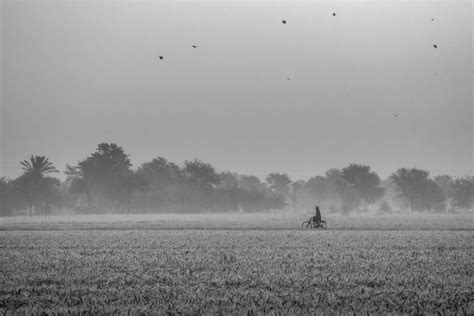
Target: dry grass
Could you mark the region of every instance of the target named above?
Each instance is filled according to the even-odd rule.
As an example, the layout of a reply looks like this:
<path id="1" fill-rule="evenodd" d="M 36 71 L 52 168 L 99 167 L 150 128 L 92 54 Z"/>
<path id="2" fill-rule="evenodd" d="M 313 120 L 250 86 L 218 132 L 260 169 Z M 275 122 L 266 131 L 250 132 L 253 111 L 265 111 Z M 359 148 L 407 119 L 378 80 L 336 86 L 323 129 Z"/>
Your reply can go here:
<path id="1" fill-rule="evenodd" d="M 301 230 L 299 220 L 290 214 L 254 215 L 237 214 L 190 216 L 164 215 L 129 219 L 125 217 L 91 218 L 71 220 L 56 218 L 44 223 L 39 220 L 22 219 L 30 230 L 20 231 L 21 219 L 3 221 L 0 226 L 0 311 L 36 313 L 44 312 L 103 313 L 107 312 L 166 313 L 281 313 L 288 314 L 345 312 L 398 313 L 474 313 L 474 250 L 473 217 L 464 215 L 458 231 L 455 227 L 462 218 L 441 216 L 398 219 L 389 217 L 364 219 L 329 217 L 330 229 L 326 231 Z M 80 229 L 89 225 L 97 229 Z"/>

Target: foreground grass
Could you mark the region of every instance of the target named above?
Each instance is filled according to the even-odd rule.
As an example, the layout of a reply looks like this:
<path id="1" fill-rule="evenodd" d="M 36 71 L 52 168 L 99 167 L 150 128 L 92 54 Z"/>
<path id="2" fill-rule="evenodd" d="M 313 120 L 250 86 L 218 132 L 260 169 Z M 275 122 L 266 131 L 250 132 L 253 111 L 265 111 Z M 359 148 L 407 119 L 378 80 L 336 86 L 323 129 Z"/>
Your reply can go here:
<path id="1" fill-rule="evenodd" d="M 0 310 L 17 313 L 62 312 L 77 312 L 104 313 L 108 312 L 181 313 L 280 313 L 291 314 L 345 312 L 400 313 L 474 313 L 473 251 L 474 235 L 472 230 L 430 230 L 420 231 L 408 229 L 390 230 L 348 230 L 334 229 L 325 231 L 303 230 L 190 230 L 162 230 L 156 228 L 151 230 L 140 229 L 126 230 L 5 230 L 0 232 Z"/>

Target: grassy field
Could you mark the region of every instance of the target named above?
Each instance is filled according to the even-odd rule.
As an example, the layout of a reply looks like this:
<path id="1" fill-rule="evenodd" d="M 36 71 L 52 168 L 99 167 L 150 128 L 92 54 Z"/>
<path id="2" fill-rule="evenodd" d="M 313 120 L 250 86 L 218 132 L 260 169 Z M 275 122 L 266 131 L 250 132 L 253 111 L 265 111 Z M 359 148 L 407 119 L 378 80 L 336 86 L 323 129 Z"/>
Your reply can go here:
<path id="1" fill-rule="evenodd" d="M 274 213 L 270 214 L 238 214 L 101 216 L 0 219 L 0 311 L 35 313 L 45 312 L 198 313 L 275 313 L 294 314 L 347 312 L 396 313 L 474 313 L 474 215 L 416 215 L 372 217 L 368 216 L 328 217 L 329 230 L 306 230 L 299 227 L 306 215 Z"/>

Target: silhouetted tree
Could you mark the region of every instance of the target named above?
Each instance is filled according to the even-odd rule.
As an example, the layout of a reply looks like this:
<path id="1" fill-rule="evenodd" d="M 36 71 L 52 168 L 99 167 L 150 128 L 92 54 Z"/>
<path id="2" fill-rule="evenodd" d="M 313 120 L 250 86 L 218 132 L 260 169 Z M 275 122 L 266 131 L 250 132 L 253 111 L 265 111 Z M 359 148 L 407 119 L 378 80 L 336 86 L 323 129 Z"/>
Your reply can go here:
<path id="1" fill-rule="evenodd" d="M 405 168 L 401 168 L 390 176 L 393 181 L 397 190 L 399 197 L 406 199 L 409 203 L 411 211 L 418 209 L 431 209 L 435 203 L 440 203 L 445 200 L 445 198 L 441 190 L 434 180 L 429 179 L 429 172 L 427 171 L 415 168 L 409 169 Z"/>
<path id="2" fill-rule="evenodd" d="M 353 209 L 357 209 L 360 205 L 362 200 L 359 194 L 356 190 L 354 186 L 347 183 L 343 177 L 343 173 L 341 169 L 333 168 L 326 171 L 326 177 L 331 187 L 337 194 L 338 199 L 334 199 L 334 202 L 339 202 L 340 206 L 336 208 L 344 213 L 348 213 Z"/>
<path id="3" fill-rule="evenodd" d="M 35 156 L 32 155 L 29 160 L 24 160 L 20 162 L 23 167 L 24 174 L 30 175 L 33 181 L 38 181 L 46 175 L 52 173 L 57 173 L 58 171 L 54 166 L 49 160 L 49 159 L 44 156 L 39 156 L 35 155 Z"/>
<path id="4" fill-rule="evenodd" d="M 434 178 L 434 180 L 438 185 L 446 196 L 448 196 L 452 180 L 452 177 L 448 175 L 439 175 Z"/>
<path id="5" fill-rule="evenodd" d="M 14 209 L 14 208 L 13 204 L 11 200 L 13 191 L 10 182 L 5 177 L 1 177 L 0 180 L 0 216 L 8 216 L 12 214 Z"/>
<path id="6" fill-rule="evenodd" d="M 55 178 L 49 177 L 42 178 L 39 191 L 37 193 L 37 201 L 39 202 L 39 206 L 43 211 L 44 216 L 47 216 L 50 211 L 52 206 L 59 208 L 61 207 L 62 198 L 63 198 L 60 186 L 61 186 L 60 180 Z"/>
<path id="7" fill-rule="evenodd" d="M 227 171 L 219 173 L 220 182 L 218 186 L 219 189 L 226 190 L 232 190 L 236 188 L 238 188 L 239 184 L 238 176 L 236 173 L 228 172 L 230 171 Z"/>
<path id="8" fill-rule="evenodd" d="M 120 177 L 118 179 L 119 182 L 117 187 L 119 192 L 118 199 L 119 205 L 126 214 L 129 215 L 131 211 L 132 205 L 132 196 L 135 191 L 142 190 L 146 189 L 144 178 L 137 172 L 131 170 L 126 172 Z"/>
<path id="9" fill-rule="evenodd" d="M 238 180 L 238 187 L 249 192 L 264 192 L 266 188 L 266 185 L 260 181 L 261 180 L 257 177 L 252 175 L 241 175 Z"/>
<path id="10" fill-rule="evenodd" d="M 65 173 L 67 176 L 66 182 L 68 185 L 68 194 L 81 194 L 85 195 L 87 208 L 90 210 L 92 206 L 91 186 L 91 182 L 89 182 L 84 178 L 84 174 L 82 170 L 79 166 L 74 166 L 66 165 L 66 169 Z"/>
<path id="11" fill-rule="evenodd" d="M 49 159 L 43 156 L 34 156 L 32 155 L 29 160 L 24 160 L 19 163 L 23 166 L 24 173 L 18 178 L 14 180 L 13 185 L 16 192 L 17 192 L 27 201 L 29 209 L 29 215 L 32 216 L 33 210 L 45 202 L 46 197 L 45 192 L 52 190 L 51 186 L 54 178 L 47 178 L 45 175 L 58 172 L 54 165 L 49 160 Z"/>
<path id="12" fill-rule="evenodd" d="M 25 197 L 24 193 L 19 190 L 16 185 L 17 184 L 15 180 L 10 180 L 6 178 L 2 177 L 0 180 L 0 216 L 8 216 L 12 215 L 15 210 L 19 210 L 24 209 L 30 207 L 30 203 Z"/>
<path id="13" fill-rule="evenodd" d="M 446 207 L 445 203 L 446 197 L 439 185 L 432 179 L 427 179 L 423 189 L 422 193 L 419 197 L 419 209 L 429 210 L 444 211 Z"/>
<path id="14" fill-rule="evenodd" d="M 162 157 L 157 157 L 149 162 L 145 162 L 138 168 L 135 181 L 137 182 L 136 190 L 142 192 L 143 196 L 139 199 L 142 206 L 155 209 L 162 207 L 169 207 L 173 204 L 182 204 L 182 198 L 180 195 L 184 189 L 184 174 L 181 168 L 175 164 Z"/>
<path id="15" fill-rule="evenodd" d="M 292 182 L 288 175 L 287 174 L 275 173 L 270 173 L 266 178 L 266 182 L 267 182 L 271 191 L 272 192 L 280 195 L 284 197 L 287 197 L 289 193 L 290 185 Z"/>
<path id="16" fill-rule="evenodd" d="M 128 201 L 129 195 L 124 196 L 124 192 L 128 192 L 129 180 L 132 174 L 131 168 L 131 163 L 128 155 L 124 152 L 123 148 L 118 146 L 114 143 L 100 143 L 95 152 L 77 164 L 75 177 L 81 179 L 77 184 L 77 188 L 83 190 L 88 197 L 88 206 L 90 209 L 92 200 L 91 195 L 93 191 L 108 198 L 112 202 L 117 201 L 121 203 Z"/>
<path id="17" fill-rule="evenodd" d="M 454 179 L 451 183 L 450 187 L 449 194 L 453 208 L 458 210 L 463 209 L 469 209 L 473 205 L 474 201 L 474 178 L 460 178 Z"/>
<path id="18" fill-rule="evenodd" d="M 150 190 L 164 190 L 168 186 L 177 181 L 183 177 L 183 172 L 179 166 L 169 161 L 162 157 L 156 157 L 152 161 L 143 163 L 138 169 L 137 173 L 142 176 L 146 184 Z"/>
<path id="19" fill-rule="evenodd" d="M 197 159 L 190 161 L 185 161 L 183 171 L 186 179 L 191 183 L 201 188 L 207 188 L 207 189 L 216 187 L 220 182 L 220 177 L 216 172 L 213 166 L 208 163 L 205 163 Z"/>
<path id="20" fill-rule="evenodd" d="M 410 169 L 405 168 L 401 168 L 396 171 L 391 177 L 396 187 L 399 197 L 407 199 L 409 203 L 411 211 L 413 212 L 416 202 L 419 198 L 422 193 L 427 181 L 430 172 L 414 168 Z"/>
<path id="21" fill-rule="evenodd" d="M 336 182 L 341 181 L 342 179 L 342 172 L 341 170 L 336 168 L 333 168 L 326 171 L 326 178 L 333 183 L 336 184 Z"/>
<path id="22" fill-rule="evenodd" d="M 322 176 L 316 176 L 309 179 L 304 186 L 303 190 L 308 197 L 310 197 L 311 202 L 310 203 L 311 208 L 314 208 L 315 205 L 319 205 L 331 199 L 334 199 L 336 194 L 335 187 L 334 183 L 327 178 Z"/>
<path id="23" fill-rule="evenodd" d="M 370 170 L 370 167 L 366 165 L 351 164 L 342 170 L 341 177 L 346 188 L 347 189 L 349 187 L 354 190 L 357 195 L 367 204 L 372 204 L 382 197 L 384 193 L 384 189 L 380 185 L 380 179 L 376 173 Z"/>

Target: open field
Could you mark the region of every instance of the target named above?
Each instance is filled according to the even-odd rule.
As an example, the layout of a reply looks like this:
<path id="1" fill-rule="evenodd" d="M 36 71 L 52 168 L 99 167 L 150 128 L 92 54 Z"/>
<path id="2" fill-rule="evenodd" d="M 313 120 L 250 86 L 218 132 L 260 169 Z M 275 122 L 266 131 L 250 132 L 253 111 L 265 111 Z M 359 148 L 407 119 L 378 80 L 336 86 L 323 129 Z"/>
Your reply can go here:
<path id="1" fill-rule="evenodd" d="M 255 230 L 301 230 L 300 224 L 315 214 L 311 211 L 302 213 L 260 213 L 250 214 L 246 213 L 190 214 L 183 215 L 179 214 L 166 214 L 122 215 L 92 215 L 52 216 L 18 217 L 0 218 L 0 231 L 11 230 L 156 230 Z M 322 217 L 328 222 L 328 230 L 434 230 L 438 231 L 455 230 L 474 230 L 474 212 L 464 214 L 398 214 L 376 215 L 356 214 L 348 216 L 330 214 Z"/>
<path id="2" fill-rule="evenodd" d="M 474 217 L 470 215 L 416 215 L 372 217 L 329 217 L 328 231 L 305 230 L 298 227 L 305 217 L 289 214 L 206 214 L 194 215 L 91 216 L 1 219 L 0 224 L 0 310 L 30 313 L 60 311 L 103 313 L 107 312 L 184 313 L 281 313 L 290 314 L 338 312 L 409 313 L 423 312 L 474 313 Z"/>

